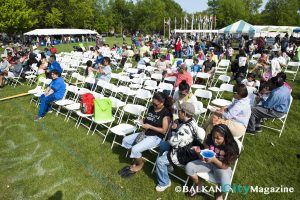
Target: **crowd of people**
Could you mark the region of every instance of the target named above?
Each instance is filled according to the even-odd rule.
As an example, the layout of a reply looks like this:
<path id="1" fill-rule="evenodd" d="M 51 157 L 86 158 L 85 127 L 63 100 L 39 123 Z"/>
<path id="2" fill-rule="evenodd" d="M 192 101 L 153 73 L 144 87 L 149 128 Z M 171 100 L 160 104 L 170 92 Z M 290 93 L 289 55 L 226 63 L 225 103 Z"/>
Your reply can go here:
<path id="1" fill-rule="evenodd" d="M 237 159 L 240 152 L 236 139 L 244 136 L 246 132 L 254 135 L 261 131 L 261 119 L 268 119 L 279 118 L 287 113 L 290 105 L 292 88 L 286 81 L 286 75 L 283 70 L 287 65 L 288 61 L 296 59 L 300 51 L 300 46 L 296 47 L 293 37 L 286 37 L 277 39 L 273 49 L 269 49 L 261 38 L 252 41 L 242 40 L 236 58 L 233 58 L 234 51 L 227 39 L 223 38 L 218 46 L 211 46 L 212 42 L 198 36 L 186 37 L 177 36 L 162 42 L 159 37 L 150 38 L 133 36 L 131 48 L 126 43 L 122 46 L 116 44 L 111 48 L 106 44 L 100 43 L 86 51 L 91 55 L 91 59 L 86 62 L 85 76 L 108 82 L 111 82 L 112 66 L 111 59 L 115 59 L 121 68 L 134 57 L 139 65 L 151 66 L 155 68 L 154 73 L 162 74 L 164 78 L 175 76 L 174 90 L 153 93 L 152 103 L 140 124 L 143 132 L 125 136 L 121 145 L 130 151 L 130 158 L 134 159 L 134 163 L 119 170 L 120 177 L 130 178 L 144 167 L 144 161 L 142 157 L 142 152 L 160 146 L 160 153 L 156 163 L 157 182 L 156 191 L 161 192 L 170 187 L 171 183 L 168 172 L 172 170 L 172 165 L 185 167 L 186 174 L 190 177 L 194 184 L 188 195 L 194 196 L 201 191 L 202 181 L 197 177 L 198 172 L 212 172 L 217 178 L 217 183 L 222 186 L 230 185 L 231 177 L 231 165 Z M 44 93 L 40 98 L 40 108 L 36 120 L 42 119 L 51 109 L 52 102 L 63 98 L 66 90 L 66 85 L 64 80 L 61 76 L 64 70 L 56 59 L 56 51 L 51 51 L 49 56 L 46 51 L 37 55 L 32 52 L 26 52 L 20 47 L 19 49 L 8 50 L 1 55 L 0 72 L 0 84 L 4 76 L 18 76 L 19 73 L 33 64 L 37 64 L 39 77 L 47 77 L 53 79 Z M 200 72 L 209 74 L 210 84 L 214 81 L 215 72 L 220 62 L 226 59 L 231 60 L 232 77 L 236 83 L 233 88 L 233 101 L 229 106 L 218 108 L 212 113 L 201 128 L 194 118 L 197 113 L 198 101 L 191 89 L 192 85 L 201 81 L 194 78 L 193 74 Z M 215 152 L 215 157 L 208 159 L 200 155 L 201 149 L 209 149 Z M 249 58 L 256 53 L 260 53 L 260 57 L 251 70 L 249 64 Z M 254 103 L 250 101 L 249 96 L 250 92 L 249 88 L 255 88 Z M 191 60 L 191 65 L 180 59 L 175 62 L 175 58 L 183 58 Z M 215 199 L 222 199 L 223 193 L 219 192 L 215 195 Z M 167 46 L 167 52 L 160 51 L 163 44 Z M 175 120 L 174 114 L 179 115 Z"/>

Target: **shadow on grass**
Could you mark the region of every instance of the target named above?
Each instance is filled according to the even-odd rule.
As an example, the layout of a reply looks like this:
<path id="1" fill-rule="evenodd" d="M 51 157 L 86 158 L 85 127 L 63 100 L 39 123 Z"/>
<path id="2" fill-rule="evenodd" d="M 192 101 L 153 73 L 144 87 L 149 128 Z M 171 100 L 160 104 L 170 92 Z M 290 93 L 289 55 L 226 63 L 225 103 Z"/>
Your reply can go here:
<path id="1" fill-rule="evenodd" d="M 52 196 L 47 199 L 49 200 L 62 200 L 63 193 L 61 192 L 63 191 L 58 191 L 56 192 L 52 195 Z"/>

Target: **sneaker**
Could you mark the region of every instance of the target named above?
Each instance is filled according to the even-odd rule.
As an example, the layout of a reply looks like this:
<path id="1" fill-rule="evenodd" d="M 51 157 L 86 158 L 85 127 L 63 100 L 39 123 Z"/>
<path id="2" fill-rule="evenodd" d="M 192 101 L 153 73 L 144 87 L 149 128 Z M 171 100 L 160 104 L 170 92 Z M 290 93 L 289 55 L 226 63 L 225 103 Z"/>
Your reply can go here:
<path id="1" fill-rule="evenodd" d="M 256 131 L 248 130 L 247 128 L 246 132 L 247 134 L 252 135 L 256 135 Z"/>
<path id="2" fill-rule="evenodd" d="M 157 193 L 158 192 L 162 192 L 167 189 L 167 188 L 171 186 L 171 181 L 169 181 L 169 184 L 165 186 L 163 186 L 157 185 L 156 188 Z"/>
<path id="3" fill-rule="evenodd" d="M 53 110 L 49 110 L 48 113 L 53 113 Z"/>
<path id="4" fill-rule="evenodd" d="M 262 132 L 262 131 L 261 127 L 256 127 L 255 131 L 258 132 Z"/>
<path id="5" fill-rule="evenodd" d="M 44 117 L 38 117 L 34 118 L 34 120 L 35 122 L 40 120 Z"/>

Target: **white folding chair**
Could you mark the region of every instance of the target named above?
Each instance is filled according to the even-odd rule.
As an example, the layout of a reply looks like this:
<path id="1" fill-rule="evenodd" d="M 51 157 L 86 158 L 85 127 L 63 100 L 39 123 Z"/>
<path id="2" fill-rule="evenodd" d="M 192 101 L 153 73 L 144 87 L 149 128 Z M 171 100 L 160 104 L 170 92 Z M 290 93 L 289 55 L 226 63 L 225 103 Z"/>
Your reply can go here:
<path id="1" fill-rule="evenodd" d="M 18 76 L 14 77 L 7 77 L 7 78 L 11 83 L 12 87 L 13 85 L 14 87 L 15 88 L 17 84 L 23 85 L 23 84 L 20 80 L 23 78 L 21 76 L 23 72 L 23 68 L 22 68 Z"/>
<path id="2" fill-rule="evenodd" d="M 158 85 L 157 87 L 157 82 L 153 80 L 146 80 L 144 83 L 144 89 L 151 91 L 153 93 L 156 89 L 157 91 Z"/>
<path id="3" fill-rule="evenodd" d="M 151 75 L 151 79 L 153 79 L 160 82 L 160 80 L 161 82 L 163 78 L 162 74 L 159 74 L 155 73 Z"/>
<path id="4" fill-rule="evenodd" d="M 224 76 L 227 72 L 230 64 L 230 60 L 228 60 L 222 59 L 217 66 L 215 71 L 214 76 L 221 75 L 223 74 Z"/>
<path id="5" fill-rule="evenodd" d="M 290 96 L 290 102 L 287 113 L 282 116 L 283 117 L 272 119 L 272 124 L 276 124 L 274 123 L 276 119 L 277 122 L 278 120 L 280 124 L 281 122 L 281 127 L 280 129 L 265 125 L 260 125 L 263 127 L 274 130 L 279 132 L 279 137 L 280 137 L 285 127 L 286 122 L 290 109 L 292 104 L 293 98 L 294 97 Z"/>
<path id="6" fill-rule="evenodd" d="M 213 87 L 210 87 L 207 89 L 213 92 L 216 92 L 218 95 L 220 91 L 221 93 L 221 88 L 217 87 L 217 85 L 219 82 L 224 83 L 229 83 L 231 78 L 229 77 L 231 76 L 224 75 L 220 75 L 217 79 L 217 80 L 214 85 Z"/>
<path id="7" fill-rule="evenodd" d="M 297 76 L 298 71 L 300 66 L 300 62 L 288 62 L 286 69 L 285 68 L 284 73 L 293 75 L 293 78 L 290 80 L 294 81 L 295 81 L 295 80 Z"/>
<path id="8" fill-rule="evenodd" d="M 196 80 L 197 78 L 204 79 L 205 85 L 199 84 L 192 84 L 191 88 L 196 89 L 205 89 L 207 86 L 209 81 L 208 81 L 211 75 L 207 73 L 202 72 L 198 72 L 195 79 Z"/>
<path id="9" fill-rule="evenodd" d="M 194 93 L 194 95 L 198 98 L 200 98 L 201 102 L 206 99 L 207 103 L 206 107 L 203 106 L 203 102 L 202 105 L 202 110 L 201 108 L 198 112 L 197 124 L 198 123 L 200 118 L 202 118 L 202 122 L 201 123 L 202 125 L 206 117 L 207 111 L 208 109 L 207 108 L 210 104 L 212 97 L 212 92 L 207 90 L 199 89 L 197 89 Z"/>
<path id="10" fill-rule="evenodd" d="M 172 84 L 168 83 L 161 82 L 158 86 L 158 91 L 162 92 L 165 91 L 169 91 L 169 94 L 168 95 L 170 96 L 174 87 Z"/>
<path id="11" fill-rule="evenodd" d="M 147 108 L 150 101 L 152 97 L 152 93 L 150 91 L 143 89 L 138 89 L 134 97 L 133 103 L 136 104 L 137 104 L 137 103 L 139 100 L 145 102 L 146 100 L 146 104 L 144 104 L 146 108 Z"/>
<path id="12" fill-rule="evenodd" d="M 143 113 L 146 109 L 146 107 L 140 105 L 132 104 L 126 104 L 123 109 L 117 126 L 112 127 L 110 130 L 113 134 L 114 132 L 114 138 L 112 143 L 111 148 L 113 148 L 114 144 L 122 145 L 120 143 L 116 142 L 116 137 L 119 136 L 124 137 L 129 134 L 135 132 L 137 128 L 135 124 L 134 124 L 134 120 L 140 120 Z M 124 116 L 125 112 L 127 116 L 127 119 L 125 123 L 122 123 L 122 121 L 125 115 Z M 130 119 L 133 123 L 129 124 L 129 117 L 131 117 Z"/>

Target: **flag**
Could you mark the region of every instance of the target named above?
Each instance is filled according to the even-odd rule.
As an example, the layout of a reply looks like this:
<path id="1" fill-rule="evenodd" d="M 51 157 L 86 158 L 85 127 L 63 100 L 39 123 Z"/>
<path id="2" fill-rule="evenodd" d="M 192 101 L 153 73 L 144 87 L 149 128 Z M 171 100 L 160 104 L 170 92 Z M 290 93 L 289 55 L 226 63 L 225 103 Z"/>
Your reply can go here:
<path id="1" fill-rule="evenodd" d="M 170 25 L 170 20 L 171 22 L 170 17 L 166 22 L 165 20 L 165 24 Z"/>
<path id="2" fill-rule="evenodd" d="M 192 15 L 191 28 L 193 31 L 194 19 L 194 15 Z"/>
<path id="3" fill-rule="evenodd" d="M 186 14 L 185 18 L 185 22 L 188 23 L 189 23 L 188 16 Z"/>
<path id="4" fill-rule="evenodd" d="M 213 22 L 213 15 L 211 15 L 209 21 L 212 22 Z"/>
<path id="5" fill-rule="evenodd" d="M 174 22 L 175 24 L 175 30 L 176 28 L 177 20 L 175 16 Z"/>

